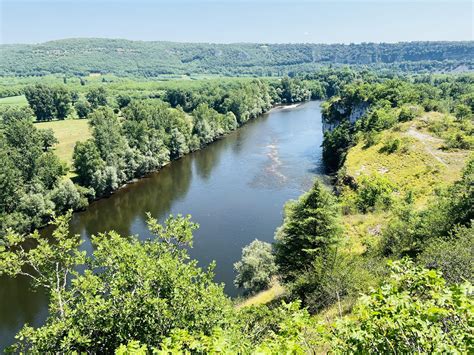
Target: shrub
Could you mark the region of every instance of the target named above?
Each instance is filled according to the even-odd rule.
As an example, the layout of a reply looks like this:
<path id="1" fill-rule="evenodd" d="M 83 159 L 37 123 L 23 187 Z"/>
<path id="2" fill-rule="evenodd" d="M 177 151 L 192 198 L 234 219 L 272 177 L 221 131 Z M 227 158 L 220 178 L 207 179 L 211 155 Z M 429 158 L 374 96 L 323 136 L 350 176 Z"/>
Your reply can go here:
<path id="1" fill-rule="evenodd" d="M 428 245 L 419 258 L 420 263 L 426 267 L 432 269 L 436 269 L 442 272 L 443 276 L 449 284 L 461 283 L 466 280 L 474 282 L 474 224 L 469 227 L 456 227 L 448 238 L 437 238 L 430 240 Z"/>
<path id="2" fill-rule="evenodd" d="M 83 197 L 71 180 L 67 179 L 60 182 L 56 188 L 50 192 L 50 197 L 51 201 L 55 204 L 55 210 L 61 213 L 65 212 L 70 209 L 75 210 L 82 209 L 86 207 L 88 203 L 87 198 Z"/>
<path id="3" fill-rule="evenodd" d="M 380 153 L 384 153 L 391 154 L 396 152 L 400 149 L 401 143 L 401 141 L 397 138 L 392 138 L 387 140 L 386 140 L 382 147 L 381 147 L 379 151 Z"/>
<path id="4" fill-rule="evenodd" d="M 242 249 L 242 259 L 233 265 L 237 273 L 237 276 L 234 282 L 237 287 L 243 288 L 248 293 L 255 293 L 268 288 L 273 278 L 276 274 L 277 268 L 275 262 L 275 258 L 272 252 L 272 248 L 271 244 L 257 240 L 255 240 L 247 246 Z"/>
<path id="5" fill-rule="evenodd" d="M 359 183 L 357 190 L 357 205 L 360 211 L 364 213 L 378 208 L 385 209 L 389 207 L 392 203 L 392 194 L 394 190 L 393 184 L 387 179 L 379 175 L 372 175 L 368 177 L 364 175 Z"/>
<path id="6" fill-rule="evenodd" d="M 470 283 L 448 287 L 439 273 L 433 270 L 429 270 L 414 266 L 413 262 L 406 259 L 401 261 L 391 263 L 392 274 L 389 280 L 384 285 L 361 298 L 353 319 L 348 319 L 338 322 L 329 336 L 332 350 L 337 353 L 469 353 L 474 350 L 473 345 L 472 321 L 474 305 L 472 294 L 473 288 Z"/>

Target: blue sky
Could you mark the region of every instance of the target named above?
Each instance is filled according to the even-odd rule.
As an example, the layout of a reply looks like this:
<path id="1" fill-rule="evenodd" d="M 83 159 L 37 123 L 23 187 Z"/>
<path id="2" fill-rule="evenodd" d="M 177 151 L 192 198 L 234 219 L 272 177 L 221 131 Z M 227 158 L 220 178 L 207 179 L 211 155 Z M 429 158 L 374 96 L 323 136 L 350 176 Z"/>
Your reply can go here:
<path id="1" fill-rule="evenodd" d="M 424 40 L 473 40 L 473 3 L 467 0 L 455 1 L 424 0 L 396 1 L 380 0 L 376 1 L 348 0 L 335 1 L 241 0 L 166 0 L 128 0 L 1 0 L 1 43 L 35 43 L 64 38 L 79 37 L 96 37 L 123 38 L 137 40 L 159 40 L 189 42 L 262 42 L 281 43 L 298 42 L 331 43 L 389 42 Z"/>

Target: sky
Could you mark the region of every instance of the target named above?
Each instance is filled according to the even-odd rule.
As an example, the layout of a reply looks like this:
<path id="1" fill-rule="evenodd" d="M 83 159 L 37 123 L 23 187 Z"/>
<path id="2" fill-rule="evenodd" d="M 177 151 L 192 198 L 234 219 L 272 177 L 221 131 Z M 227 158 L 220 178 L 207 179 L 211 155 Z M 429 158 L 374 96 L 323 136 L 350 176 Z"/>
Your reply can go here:
<path id="1" fill-rule="evenodd" d="M 443 40 L 474 40 L 473 23 L 474 12 L 472 0 L 431 0 L 390 1 L 386 0 L 293 0 L 132 0 L 0 0 L 0 43 L 38 43 L 57 39 L 83 37 L 118 38 L 152 41 L 205 42 L 223 43 L 240 42 L 281 43 L 344 43 Z"/>

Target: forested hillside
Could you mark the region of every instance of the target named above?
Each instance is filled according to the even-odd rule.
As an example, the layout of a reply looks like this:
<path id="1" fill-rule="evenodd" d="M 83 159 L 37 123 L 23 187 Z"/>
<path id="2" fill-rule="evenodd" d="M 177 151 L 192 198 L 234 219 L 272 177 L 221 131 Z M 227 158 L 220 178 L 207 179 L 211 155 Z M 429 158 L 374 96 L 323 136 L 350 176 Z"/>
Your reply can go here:
<path id="1" fill-rule="evenodd" d="M 366 43 L 345 45 L 337 44 L 222 44 L 155 42 L 147 42 L 112 39 L 67 39 L 31 45 L 27 44 L 1 45 L 2 55 L 0 65 L 0 76 L 16 76 L 59 74 L 79 76 L 94 73 L 111 73 L 122 76 L 137 76 L 154 77 L 166 75 L 196 75 L 200 74 L 277 76 L 312 71 L 322 65 L 370 65 L 380 68 L 390 68 L 406 71 L 434 71 L 466 70 L 473 67 L 474 42 L 412 42 L 389 44 Z"/>

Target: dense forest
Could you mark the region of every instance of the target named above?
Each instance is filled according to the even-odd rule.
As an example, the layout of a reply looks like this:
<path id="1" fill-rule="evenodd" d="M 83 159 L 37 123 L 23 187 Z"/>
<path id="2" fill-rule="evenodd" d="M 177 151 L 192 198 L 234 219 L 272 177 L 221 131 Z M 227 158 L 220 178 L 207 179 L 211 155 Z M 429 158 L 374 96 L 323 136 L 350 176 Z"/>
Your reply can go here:
<path id="1" fill-rule="evenodd" d="M 46 289 L 50 297 L 49 316 L 43 327 L 24 326 L 11 350 L 21 352 L 115 352 L 119 354 L 228 352 L 233 353 L 473 353 L 474 197 L 474 78 L 472 74 L 397 74 L 344 68 L 310 72 L 293 78 L 205 81 L 204 85 L 182 81 L 151 89 L 147 82 L 85 85 L 78 83 L 31 83 L 21 88 L 28 104 L 1 109 L 0 152 L 3 168 L 0 172 L 2 236 L 0 247 L 0 274 L 30 277 L 34 285 Z M 191 151 L 198 150 L 278 104 L 300 102 L 312 99 L 326 99 L 322 105 L 324 125 L 323 158 L 332 181 L 329 186 L 317 180 L 309 191 L 284 206 L 284 217 L 272 244 L 256 240 L 242 250 L 242 259 L 235 264 L 236 283 L 250 298 L 278 284 L 285 292 L 267 302 L 242 306 L 224 294 L 223 287 L 214 282 L 213 265 L 203 270 L 188 254 L 197 225 L 191 216 L 171 216 L 161 224 L 148 214 L 148 227 L 154 238 L 143 242 L 135 236 L 122 236 L 113 231 L 93 237 L 94 255 L 84 254 L 81 237 L 69 237 L 70 209 L 80 209 L 94 198 L 110 194 L 127 181 L 153 171 Z M 70 122 L 87 119 L 92 137 L 76 143 L 70 167 L 55 155 L 56 139 L 52 131 L 38 129 L 33 121 Z M 50 240 L 30 230 L 50 220 L 53 209 L 55 230 Z M 409 47 L 423 44 L 384 45 L 387 54 L 392 50 L 411 58 Z M 340 51 L 355 49 L 359 46 L 340 46 Z M 470 50 L 470 41 L 456 50 Z M 442 43 L 435 48 L 447 55 Z M 76 174 L 70 180 L 68 168 Z"/>
<path id="2" fill-rule="evenodd" d="M 20 232 L 45 225 L 53 212 L 63 213 L 69 209 L 76 210 L 84 208 L 90 201 L 110 194 L 127 182 L 158 170 L 172 160 L 203 147 L 279 104 L 305 101 L 325 95 L 324 89 L 319 83 L 313 84 L 305 80 L 285 78 L 271 83 L 265 80 L 232 81 L 193 88 L 186 87 L 170 88 L 160 93 L 159 98 L 154 96 L 134 98 L 126 94 L 110 95 L 104 86 L 94 87 L 80 94 L 64 85 L 50 85 L 38 83 L 24 89 L 28 107 L 8 106 L 0 110 L 1 121 L 0 149 L 4 168 L 0 177 L 2 196 L 0 208 L 0 230 L 4 233 L 9 227 Z M 75 143 L 71 166 L 60 160 L 51 149 L 58 142 L 52 129 L 38 129 L 33 122 L 63 120 L 72 114 L 88 120 L 92 134 L 92 138 Z M 72 167 L 75 174 L 73 183 L 67 175 Z"/>
<path id="3" fill-rule="evenodd" d="M 40 76 L 50 74 L 64 74 L 70 76 L 82 76 L 92 74 L 114 74 L 120 76 L 131 76 L 152 77 L 180 75 L 213 75 L 236 76 L 244 75 L 267 76 L 293 75 L 297 73 L 311 72 L 323 65 L 341 65 L 372 66 L 380 69 L 387 68 L 403 71 L 424 71 L 428 72 L 472 69 L 474 53 L 474 42 L 411 42 L 390 44 L 386 43 L 336 44 L 204 44 L 97 39 L 68 39 L 31 45 L 27 44 L 1 45 L 2 57 L 0 64 L 0 76 Z"/>

